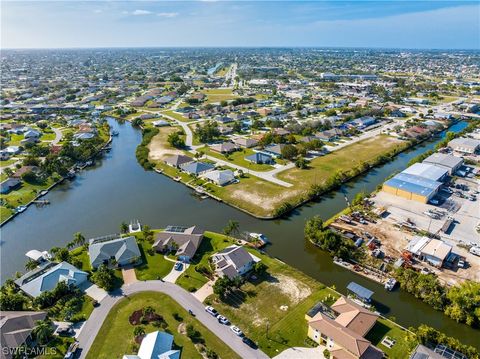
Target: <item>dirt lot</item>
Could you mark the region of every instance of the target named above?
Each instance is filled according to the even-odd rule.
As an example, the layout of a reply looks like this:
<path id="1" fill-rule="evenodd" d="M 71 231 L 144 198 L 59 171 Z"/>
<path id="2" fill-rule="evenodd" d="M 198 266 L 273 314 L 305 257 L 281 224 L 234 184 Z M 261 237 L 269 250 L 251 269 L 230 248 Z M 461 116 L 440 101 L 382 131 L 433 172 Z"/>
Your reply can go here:
<path id="1" fill-rule="evenodd" d="M 167 140 L 169 134 L 179 130 L 177 127 L 162 127 L 157 135 L 153 137 L 148 147 L 150 151 L 149 154 L 149 159 L 154 160 L 161 160 L 168 156 L 179 154 L 184 154 L 181 150 L 176 149 L 171 146 L 170 145 Z"/>

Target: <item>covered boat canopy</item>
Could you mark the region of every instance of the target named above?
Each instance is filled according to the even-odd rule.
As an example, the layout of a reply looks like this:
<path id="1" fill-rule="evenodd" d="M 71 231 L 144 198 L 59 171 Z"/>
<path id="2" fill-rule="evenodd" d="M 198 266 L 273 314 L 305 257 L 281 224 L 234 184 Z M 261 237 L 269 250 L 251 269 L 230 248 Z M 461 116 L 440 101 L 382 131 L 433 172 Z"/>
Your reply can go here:
<path id="1" fill-rule="evenodd" d="M 357 297 L 366 302 L 370 302 L 371 298 L 374 293 L 374 292 L 354 282 L 350 282 L 347 287 L 348 290 L 357 296 Z"/>
<path id="2" fill-rule="evenodd" d="M 26 256 L 34 261 L 41 261 L 45 259 L 44 256 L 44 254 L 38 250 L 34 250 L 36 249 L 32 250 L 31 250 L 26 253 Z"/>

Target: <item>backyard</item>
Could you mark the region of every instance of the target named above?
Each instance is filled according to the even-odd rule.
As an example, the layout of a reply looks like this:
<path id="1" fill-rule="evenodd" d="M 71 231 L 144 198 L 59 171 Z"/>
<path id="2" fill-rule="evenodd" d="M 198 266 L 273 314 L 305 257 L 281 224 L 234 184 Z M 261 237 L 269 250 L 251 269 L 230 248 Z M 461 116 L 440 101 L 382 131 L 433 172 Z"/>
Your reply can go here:
<path id="1" fill-rule="evenodd" d="M 218 354 L 222 358 L 239 358 L 235 353 L 212 333 L 167 295 L 153 292 L 146 292 L 134 295 L 122 300 L 110 311 L 88 354 L 86 359 L 120 359 L 127 354 L 133 354 L 135 349 L 134 338 L 134 326 L 130 324 L 129 317 L 133 312 L 148 307 L 152 307 L 156 313 L 162 316 L 164 321 L 160 328 L 150 324 L 143 325 L 146 333 L 158 330 L 164 330 L 174 336 L 174 349 L 181 349 L 181 358 L 203 358 L 192 341 L 183 333 L 187 324 L 193 325 L 196 330 L 200 332 L 201 336 L 205 341 L 205 346 Z M 174 313 L 178 314 L 175 319 Z"/>
<path id="2" fill-rule="evenodd" d="M 199 151 L 203 152 L 207 155 L 226 161 L 230 162 L 236 165 L 244 167 L 247 170 L 244 172 L 248 172 L 248 170 L 257 171 L 269 171 L 274 169 L 274 167 L 270 165 L 266 164 L 257 164 L 249 161 L 244 158 L 255 153 L 252 149 L 242 149 L 238 151 L 235 151 L 227 155 L 222 154 L 213 150 L 210 147 L 206 146 L 199 149 Z"/>

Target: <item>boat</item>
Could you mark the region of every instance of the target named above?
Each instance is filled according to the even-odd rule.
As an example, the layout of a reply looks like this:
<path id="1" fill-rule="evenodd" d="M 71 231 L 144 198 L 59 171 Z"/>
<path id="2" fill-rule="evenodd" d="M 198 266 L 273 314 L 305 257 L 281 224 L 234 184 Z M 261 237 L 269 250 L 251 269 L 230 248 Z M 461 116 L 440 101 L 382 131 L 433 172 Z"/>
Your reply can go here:
<path id="1" fill-rule="evenodd" d="M 197 186 L 195 189 L 196 193 L 200 194 L 204 194 L 205 192 L 204 188 L 200 187 L 202 186 Z"/>
<path id="2" fill-rule="evenodd" d="M 27 208 L 27 206 L 23 205 L 16 207 L 15 211 L 16 213 L 20 213 L 24 212 Z"/>
<path id="3" fill-rule="evenodd" d="M 181 179 L 181 177 L 177 176 L 178 177 L 174 177 L 174 181 L 179 182 Z"/>
<path id="4" fill-rule="evenodd" d="M 251 232 L 250 231 L 249 236 L 258 240 L 266 244 L 270 242 L 269 241 L 267 237 L 264 234 L 260 233 Z"/>
<path id="5" fill-rule="evenodd" d="M 114 130 L 112 131 L 111 132 L 111 136 L 118 136 L 119 134 L 119 132 L 115 130 Z"/>
<path id="6" fill-rule="evenodd" d="M 43 196 L 47 194 L 49 191 L 47 190 L 42 190 L 41 192 L 40 190 L 39 196 Z"/>
<path id="7" fill-rule="evenodd" d="M 397 283 L 397 281 L 393 278 L 389 278 L 385 283 L 384 287 L 385 287 L 386 290 L 391 291 L 392 291 Z"/>
<path id="8" fill-rule="evenodd" d="M 87 166 L 91 166 L 95 163 L 91 160 L 89 160 L 85 162 L 85 166 L 89 167 Z"/>
<path id="9" fill-rule="evenodd" d="M 76 175 L 74 170 L 70 170 L 67 174 L 66 177 L 69 179 L 73 179 L 77 176 Z"/>

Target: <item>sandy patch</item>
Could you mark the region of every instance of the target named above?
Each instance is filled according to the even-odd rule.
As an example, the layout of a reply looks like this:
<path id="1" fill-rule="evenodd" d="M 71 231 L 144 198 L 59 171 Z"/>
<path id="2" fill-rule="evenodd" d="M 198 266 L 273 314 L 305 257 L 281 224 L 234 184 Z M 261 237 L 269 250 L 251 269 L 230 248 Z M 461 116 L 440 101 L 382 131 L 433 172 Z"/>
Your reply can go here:
<path id="1" fill-rule="evenodd" d="M 291 198 L 294 197 L 302 191 L 299 190 L 294 191 L 290 190 L 284 190 L 280 192 L 274 196 L 267 195 L 263 192 L 257 191 L 250 188 L 246 189 L 237 188 L 231 191 L 231 198 L 241 200 L 255 205 L 260 207 L 268 211 L 272 211 L 279 205 Z M 262 188 L 263 182 L 258 182 L 259 188 Z"/>
<path id="2" fill-rule="evenodd" d="M 157 135 L 153 137 L 149 145 L 148 144 L 149 152 L 149 160 L 160 160 L 166 157 L 178 154 L 183 154 L 183 151 L 176 149 L 171 147 L 167 140 L 169 134 L 179 130 L 177 127 L 166 127 L 161 129 Z"/>
<path id="3" fill-rule="evenodd" d="M 279 281 L 269 284 L 279 288 L 282 293 L 283 293 L 289 297 L 294 304 L 298 303 L 309 296 L 312 293 L 309 287 L 303 283 L 298 281 L 293 278 L 283 275 L 278 275 L 275 278 Z"/>

